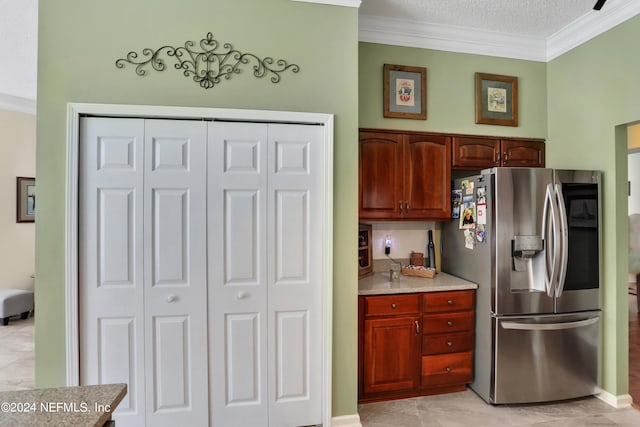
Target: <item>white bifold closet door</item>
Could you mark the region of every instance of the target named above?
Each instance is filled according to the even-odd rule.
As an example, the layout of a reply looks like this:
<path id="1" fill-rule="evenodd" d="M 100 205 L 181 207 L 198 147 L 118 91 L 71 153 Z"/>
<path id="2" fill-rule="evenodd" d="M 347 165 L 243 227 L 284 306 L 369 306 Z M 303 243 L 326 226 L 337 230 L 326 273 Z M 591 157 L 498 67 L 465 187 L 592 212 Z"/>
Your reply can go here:
<path id="1" fill-rule="evenodd" d="M 323 126 L 120 118 L 82 118 L 80 139 L 79 284 L 80 376 L 82 384 L 128 383 L 128 394 L 113 415 L 118 426 L 147 426 L 280 427 L 322 424 L 323 375 L 322 282 L 325 182 L 324 130 Z"/>
<path id="2" fill-rule="evenodd" d="M 322 147 L 323 131 L 322 126 L 213 122 L 209 126 L 208 179 L 208 204 L 209 344 L 211 360 L 211 427 L 241 426 L 264 427 L 306 426 L 322 423 L 322 325 L 321 264 L 323 233 L 324 168 Z"/>
<path id="3" fill-rule="evenodd" d="M 206 123 L 194 121 L 91 118 L 81 120 L 79 240 L 80 275 L 79 280 L 80 307 L 79 320 L 80 338 L 81 384 L 128 383 L 128 394 L 113 415 L 119 426 L 144 426 L 206 425 L 208 417 L 206 247 Z"/>

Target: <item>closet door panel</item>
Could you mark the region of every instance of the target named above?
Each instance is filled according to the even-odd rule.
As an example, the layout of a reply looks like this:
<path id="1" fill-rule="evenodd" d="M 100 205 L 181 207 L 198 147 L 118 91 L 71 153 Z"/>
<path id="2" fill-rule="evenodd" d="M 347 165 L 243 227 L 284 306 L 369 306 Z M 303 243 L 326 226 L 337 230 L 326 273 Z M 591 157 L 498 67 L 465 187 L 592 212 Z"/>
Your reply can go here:
<path id="1" fill-rule="evenodd" d="M 209 424 L 214 427 L 223 427 L 235 425 L 268 426 L 267 377 L 267 329 L 266 318 L 267 296 L 266 198 L 267 180 L 267 124 L 257 124 L 214 122 L 209 124 L 208 185 L 208 216 L 209 338 L 211 383 L 210 388 L 211 416 Z"/>
<path id="2" fill-rule="evenodd" d="M 80 385 L 127 383 L 127 394 L 114 413 L 119 426 L 144 426 L 145 419 L 143 281 L 143 189 L 144 121 L 140 119 L 82 118 L 80 123 L 79 220 L 79 278 Z"/>
<path id="3" fill-rule="evenodd" d="M 206 425 L 208 417 L 208 385 L 207 326 L 206 249 L 206 124 L 199 121 L 177 120 L 145 120 L 145 223 L 144 228 L 145 256 L 144 260 L 145 282 L 145 312 L 147 425 L 161 426 L 188 425 Z"/>
<path id="4" fill-rule="evenodd" d="M 321 266 L 323 231 L 321 225 L 325 191 L 322 173 L 324 169 L 323 136 L 324 128 L 319 126 L 269 124 L 268 218 L 270 222 L 268 229 L 269 265 L 268 293 L 269 337 L 269 421 L 271 426 L 293 426 L 322 424 L 322 368 L 322 275 Z"/>

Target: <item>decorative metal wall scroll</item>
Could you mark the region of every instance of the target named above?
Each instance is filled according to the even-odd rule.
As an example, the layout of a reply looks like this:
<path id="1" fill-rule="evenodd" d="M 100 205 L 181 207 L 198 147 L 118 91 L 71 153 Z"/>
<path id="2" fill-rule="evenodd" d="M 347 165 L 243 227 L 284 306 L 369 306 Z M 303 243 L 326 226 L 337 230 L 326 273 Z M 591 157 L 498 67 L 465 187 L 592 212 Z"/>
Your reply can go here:
<path id="1" fill-rule="evenodd" d="M 233 48 L 231 44 L 226 43 L 222 46 L 226 51 L 216 52 L 219 47 L 219 42 L 213 39 L 213 35 L 210 31 L 205 38 L 199 41 L 199 50 L 192 41 L 185 42 L 184 47 L 163 46 L 156 50 L 146 48 L 142 50 L 142 58 L 138 59 L 138 54 L 134 51 L 129 52 L 125 58 L 118 59 L 115 63 L 117 68 L 124 68 L 126 64 L 136 65 L 135 71 L 138 76 L 146 76 L 148 66 L 157 71 L 164 71 L 166 67 L 165 62 L 161 57 L 162 54 L 176 59 L 175 69 L 182 70 L 185 77 L 190 77 L 203 88 L 209 89 L 220 83 L 222 78 L 227 80 L 241 72 L 241 66 L 253 62 L 253 75 L 257 78 L 262 78 L 269 75 L 272 83 L 278 83 L 281 79 L 281 73 L 290 69 L 293 73 L 298 73 L 300 69 L 299 65 L 289 63 L 282 59 L 275 61 L 270 57 L 260 58 L 252 53 L 243 53 Z"/>

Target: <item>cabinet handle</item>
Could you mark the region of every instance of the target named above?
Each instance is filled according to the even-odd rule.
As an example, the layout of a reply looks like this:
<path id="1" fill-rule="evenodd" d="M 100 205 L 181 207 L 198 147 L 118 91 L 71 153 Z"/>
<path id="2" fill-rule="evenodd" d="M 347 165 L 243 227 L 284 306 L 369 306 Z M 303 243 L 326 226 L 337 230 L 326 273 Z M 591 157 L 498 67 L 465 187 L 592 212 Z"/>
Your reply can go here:
<path id="1" fill-rule="evenodd" d="M 501 153 L 498 151 L 496 154 L 496 162 L 495 160 L 496 165 L 499 165 L 500 163 Z"/>
<path id="2" fill-rule="evenodd" d="M 391 305 L 392 309 L 396 309 L 397 306 L 396 303 L 392 303 Z"/>
<path id="3" fill-rule="evenodd" d="M 452 343 L 453 344 L 451 341 L 447 341 L 447 345 L 448 347 L 452 347 Z"/>
<path id="4" fill-rule="evenodd" d="M 399 213 L 402 214 L 402 202 L 400 199 L 399 204 Z"/>
<path id="5" fill-rule="evenodd" d="M 405 213 L 408 214 L 409 212 L 409 202 L 407 201 L 405 201 Z"/>
<path id="6" fill-rule="evenodd" d="M 445 369 L 447 373 L 451 373 L 452 369 L 449 367 L 448 367 Z"/>
<path id="7" fill-rule="evenodd" d="M 508 161 L 508 156 L 507 152 L 504 152 L 503 155 L 503 162 L 505 165 Z"/>
<path id="8" fill-rule="evenodd" d="M 447 324 L 449 327 L 453 326 L 453 322 L 452 321 L 448 321 Z"/>
<path id="9" fill-rule="evenodd" d="M 453 300 L 448 300 L 447 303 L 449 305 L 453 305 Z"/>
<path id="10" fill-rule="evenodd" d="M 414 335 L 418 336 L 420 332 L 420 328 L 419 323 L 416 319 L 415 323 L 416 329 L 416 334 Z"/>

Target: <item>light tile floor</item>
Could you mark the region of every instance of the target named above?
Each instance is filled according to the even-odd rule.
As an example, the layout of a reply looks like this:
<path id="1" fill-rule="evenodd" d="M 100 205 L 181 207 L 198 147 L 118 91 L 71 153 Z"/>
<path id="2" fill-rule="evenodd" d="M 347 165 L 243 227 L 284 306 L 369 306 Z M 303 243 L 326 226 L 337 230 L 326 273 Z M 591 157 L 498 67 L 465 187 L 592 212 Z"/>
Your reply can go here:
<path id="1" fill-rule="evenodd" d="M 3 326 L 0 323 L 0 391 L 4 391 L 28 389 L 34 388 L 35 382 L 34 345 L 34 318 L 30 317 L 24 320 L 19 319 L 15 320 L 11 319 L 8 326 Z"/>
<path id="2" fill-rule="evenodd" d="M 460 426 L 487 427 L 562 427 L 611 426 L 623 426 L 636 427 L 640 426 L 640 412 L 632 407 L 616 409 L 594 397 L 547 404 L 513 405 L 505 405 L 493 406 L 486 403 L 471 390 L 463 392 L 358 405 L 362 427 L 456 427 Z"/>
<path id="3" fill-rule="evenodd" d="M 363 427 L 456 427 L 460 426 L 489 427 L 561 427 L 606 426 L 640 426 L 640 411 L 633 408 L 615 409 L 595 397 L 564 402 L 538 405 L 507 405 L 493 406 L 486 403 L 471 391 L 464 392 L 359 405 L 360 418 Z M 31 317 L 25 320 L 11 320 L 8 326 L 0 326 L 0 391 L 34 388 L 34 319 Z"/>

